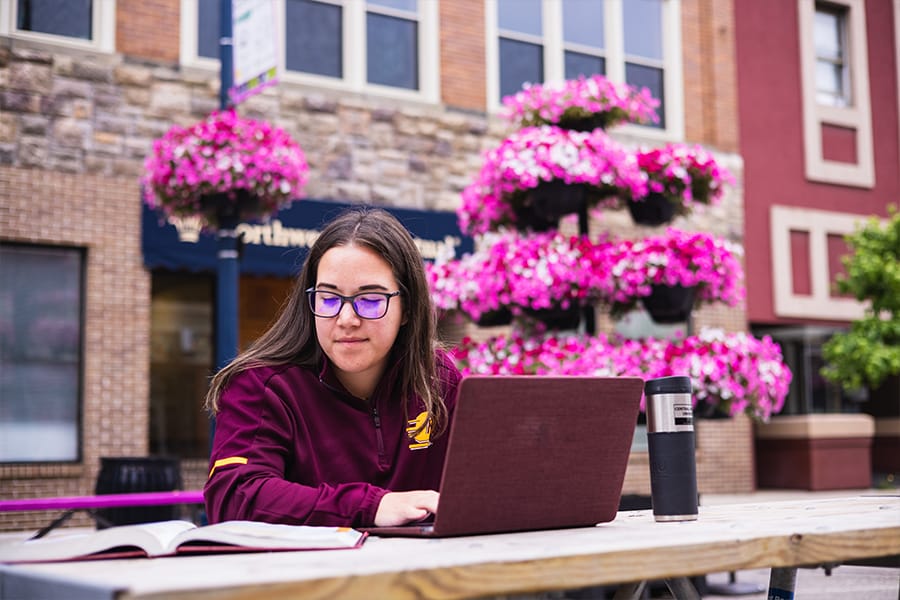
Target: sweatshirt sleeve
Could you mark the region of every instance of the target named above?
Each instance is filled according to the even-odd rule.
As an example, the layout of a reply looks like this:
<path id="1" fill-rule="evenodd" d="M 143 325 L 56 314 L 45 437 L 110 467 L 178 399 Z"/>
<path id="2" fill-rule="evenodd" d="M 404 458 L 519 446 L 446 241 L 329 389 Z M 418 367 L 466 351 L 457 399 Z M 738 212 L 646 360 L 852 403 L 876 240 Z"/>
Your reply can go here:
<path id="1" fill-rule="evenodd" d="M 216 428 L 210 462 L 210 474 L 204 489 L 205 502 L 208 519 L 212 523 L 228 520 L 254 520 L 274 523 L 363 527 L 373 525 L 376 511 L 381 499 L 388 490 L 363 482 L 310 486 L 286 480 L 284 475 L 295 434 L 293 422 L 281 400 L 266 383 L 264 377 L 272 371 L 265 369 L 253 369 L 235 375 L 221 395 L 216 420 Z"/>

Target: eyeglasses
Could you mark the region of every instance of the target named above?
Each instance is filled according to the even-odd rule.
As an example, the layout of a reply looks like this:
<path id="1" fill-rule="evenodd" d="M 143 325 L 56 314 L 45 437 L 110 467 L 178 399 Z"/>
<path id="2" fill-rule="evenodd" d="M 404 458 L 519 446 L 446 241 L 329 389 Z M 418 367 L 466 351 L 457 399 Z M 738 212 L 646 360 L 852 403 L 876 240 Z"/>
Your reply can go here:
<path id="1" fill-rule="evenodd" d="M 344 296 L 333 292 L 318 290 L 310 288 L 305 291 L 308 295 L 311 310 L 315 316 L 325 318 L 333 318 L 338 316 L 345 303 L 349 302 L 357 316 L 363 319 L 373 320 L 382 318 L 386 315 L 390 299 L 401 294 L 399 290 L 391 293 L 381 292 L 364 292 L 349 296 Z"/>

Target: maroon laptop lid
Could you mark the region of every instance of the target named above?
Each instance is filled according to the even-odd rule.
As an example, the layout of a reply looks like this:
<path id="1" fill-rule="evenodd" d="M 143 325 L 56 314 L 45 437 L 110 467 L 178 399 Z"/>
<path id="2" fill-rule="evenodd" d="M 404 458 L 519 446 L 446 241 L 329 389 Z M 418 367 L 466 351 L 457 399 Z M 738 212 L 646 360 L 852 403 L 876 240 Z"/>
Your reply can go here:
<path id="1" fill-rule="evenodd" d="M 461 381 L 440 490 L 440 501 L 433 528 L 371 528 L 374 535 L 421 535 L 446 536 L 586 526 L 613 520 L 617 512 L 644 383 L 640 378 L 528 376 L 470 376 Z"/>

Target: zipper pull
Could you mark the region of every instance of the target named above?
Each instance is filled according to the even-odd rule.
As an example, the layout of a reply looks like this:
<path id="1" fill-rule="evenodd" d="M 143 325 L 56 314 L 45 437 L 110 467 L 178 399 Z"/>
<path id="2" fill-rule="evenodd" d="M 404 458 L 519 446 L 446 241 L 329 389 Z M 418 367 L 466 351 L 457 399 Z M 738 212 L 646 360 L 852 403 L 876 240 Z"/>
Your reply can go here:
<path id="1" fill-rule="evenodd" d="M 380 418 L 377 408 L 373 406 L 372 414 L 375 427 L 376 440 L 379 465 L 383 465 L 385 461 L 384 440 L 383 442 Z"/>

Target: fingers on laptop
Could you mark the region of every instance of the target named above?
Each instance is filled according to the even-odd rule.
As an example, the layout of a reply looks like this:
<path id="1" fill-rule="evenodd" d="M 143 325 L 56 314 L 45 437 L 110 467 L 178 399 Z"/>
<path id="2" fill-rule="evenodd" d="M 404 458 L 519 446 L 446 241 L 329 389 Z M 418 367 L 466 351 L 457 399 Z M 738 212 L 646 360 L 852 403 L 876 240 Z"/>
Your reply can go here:
<path id="1" fill-rule="evenodd" d="M 425 519 L 432 513 L 437 511 L 439 495 L 436 491 L 428 490 L 418 490 L 406 492 L 392 492 L 385 495 L 382 499 L 376 512 L 375 521 L 375 526 L 394 526 Z"/>

